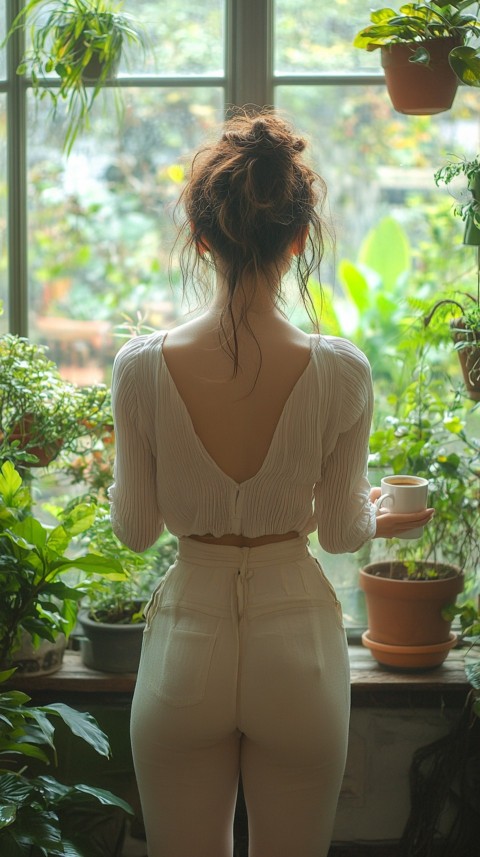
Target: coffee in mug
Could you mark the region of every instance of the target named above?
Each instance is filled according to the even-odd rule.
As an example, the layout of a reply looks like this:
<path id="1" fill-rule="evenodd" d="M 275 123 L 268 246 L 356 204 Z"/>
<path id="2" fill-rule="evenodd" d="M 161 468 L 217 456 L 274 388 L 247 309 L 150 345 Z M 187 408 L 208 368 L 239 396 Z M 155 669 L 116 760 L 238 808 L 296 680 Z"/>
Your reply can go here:
<path id="1" fill-rule="evenodd" d="M 411 475 L 392 475 L 382 478 L 381 483 L 381 495 L 375 502 L 376 508 L 381 509 L 384 505 L 393 513 L 407 513 L 421 511 L 427 508 L 428 488 L 428 479 Z M 398 536 L 403 539 L 416 539 L 422 536 L 424 528 L 418 527 Z"/>

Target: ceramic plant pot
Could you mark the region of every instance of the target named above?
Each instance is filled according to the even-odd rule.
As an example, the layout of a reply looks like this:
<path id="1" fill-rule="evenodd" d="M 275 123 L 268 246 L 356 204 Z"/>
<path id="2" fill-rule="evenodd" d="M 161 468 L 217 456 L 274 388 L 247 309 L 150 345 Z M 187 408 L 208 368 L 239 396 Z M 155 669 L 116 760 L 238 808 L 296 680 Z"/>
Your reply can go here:
<path id="1" fill-rule="evenodd" d="M 448 57 L 451 50 L 460 44 L 456 38 L 450 37 L 431 39 L 421 42 L 414 42 L 407 44 L 394 44 L 381 47 L 381 60 L 385 75 L 385 79 L 390 98 L 396 111 L 404 114 L 427 115 L 439 113 L 450 109 L 454 100 L 458 84 L 458 79 L 449 64 Z M 423 47 L 429 51 L 430 61 L 428 66 L 411 62 L 410 59 L 417 50 Z"/>
<path id="2" fill-rule="evenodd" d="M 26 676 L 39 676 L 52 674 L 60 669 L 67 643 L 65 635 L 60 633 L 54 642 L 42 640 L 38 646 L 34 646 L 31 635 L 26 631 L 22 631 L 20 645 L 14 650 L 5 666 L 9 668 L 15 667 L 18 674 Z"/>
<path id="3" fill-rule="evenodd" d="M 80 638 L 82 662 L 91 669 L 111 673 L 133 673 L 138 671 L 145 622 L 141 622 L 129 624 L 111 624 L 95 621 L 90 618 L 87 611 L 80 611 L 78 619 L 84 635 Z"/>
<path id="4" fill-rule="evenodd" d="M 366 566 L 360 573 L 360 586 L 365 593 L 369 627 L 363 642 L 381 664 L 409 669 L 429 668 L 441 664 L 455 642 L 455 635 L 451 635 L 451 624 L 442 617 L 443 608 L 455 602 L 457 595 L 463 588 L 463 575 L 459 569 L 453 566 L 437 566 L 433 563 L 425 563 L 426 567 L 437 568 L 442 576 L 436 579 L 414 580 L 406 578 L 405 567 L 401 562 L 377 562 Z M 402 654 L 402 662 L 398 661 Z"/>

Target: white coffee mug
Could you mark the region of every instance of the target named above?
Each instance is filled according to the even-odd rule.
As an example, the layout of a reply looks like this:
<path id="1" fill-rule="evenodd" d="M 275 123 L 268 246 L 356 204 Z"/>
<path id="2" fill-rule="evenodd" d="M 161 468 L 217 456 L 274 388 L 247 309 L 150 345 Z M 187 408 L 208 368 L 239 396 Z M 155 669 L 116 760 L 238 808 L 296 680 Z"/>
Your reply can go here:
<path id="1" fill-rule="evenodd" d="M 427 508 L 428 488 L 428 480 L 418 476 L 397 474 L 384 477 L 381 481 L 381 495 L 375 502 L 375 506 L 379 509 L 386 505 L 389 512 L 400 513 L 408 513 L 421 511 Z M 418 527 L 398 536 L 403 539 L 416 539 L 422 536 L 424 528 Z"/>

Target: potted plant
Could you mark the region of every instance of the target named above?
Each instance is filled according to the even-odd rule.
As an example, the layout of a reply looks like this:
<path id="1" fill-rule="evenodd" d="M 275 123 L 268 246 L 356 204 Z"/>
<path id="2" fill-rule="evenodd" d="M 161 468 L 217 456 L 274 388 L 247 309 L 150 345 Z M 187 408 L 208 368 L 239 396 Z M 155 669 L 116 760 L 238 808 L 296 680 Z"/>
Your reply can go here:
<path id="1" fill-rule="evenodd" d="M 439 2 L 409 3 L 401 6 L 398 13 L 388 7 L 371 12 L 371 23 L 357 34 L 353 43 L 355 47 L 369 51 L 380 49 L 387 88 L 394 108 L 399 112 L 409 114 L 435 114 L 451 108 L 459 81 L 470 86 L 480 86 L 480 52 L 477 46 L 469 44 L 469 40 L 475 40 L 480 34 L 478 11 L 473 12 L 467 11 L 474 5 L 474 0 L 439 0 Z"/>
<path id="2" fill-rule="evenodd" d="M 98 506 L 95 522 L 85 533 L 84 540 L 91 550 L 101 550 L 103 556 L 117 559 L 125 576 L 121 581 L 92 576 L 87 583 L 87 596 L 85 606 L 79 612 L 79 624 L 82 630 L 81 643 L 82 661 L 90 668 L 106 672 L 137 672 L 139 662 L 143 633 L 145 627 L 144 610 L 155 588 L 173 562 L 176 554 L 177 541 L 170 533 L 164 532 L 156 544 L 142 554 L 135 553 L 118 540 L 111 527 L 109 505 L 105 503 Z"/>
<path id="3" fill-rule="evenodd" d="M 133 812 L 127 803 L 107 790 L 84 784 L 67 785 L 42 771 L 57 759 L 54 741 L 54 721 L 62 721 L 72 734 L 84 741 L 101 755 L 109 757 L 110 749 L 107 737 L 89 713 L 77 711 L 62 703 L 34 707 L 29 705 L 30 697 L 16 690 L 4 689 L 0 694 L 0 841 L 0 852 L 6 856 L 27 857 L 38 854 L 64 857 L 107 857 L 104 847 L 100 848 L 84 818 L 85 808 L 91 813 L 97 802 L 98 810 L 104 817 L 108 807 L 118 807 L 124 812 Z M 9 680 L 14 670 L 0 673 L 0 686 Z M 35 774 L 28 773 L 32 762 L 35 768 Z"/>
<path id="4" fill-rule="evenodd" d="M 6 461 L 0 471 L 0 665 L 7 666 L 18 663 L 24 672 L 30 668 L 34 672 L 54 671 L 60 666 L 62 650 L 55 657 L 49 651 L 46 664 L 36 663 L 30 664 L 33 654 L 22 662 L 18 652 L 23 634 L 29 634 L 34 648 L 38 649 L 40 639 L 54 643 L 60 635 L 67 637 L 75 624 L 78 602 L 85 593 L 85 583 L 68 579 L 67 572 L 76 569 L 86 573 L 120 578 L 124 576 L 120 565 L 114 557 L 103 556 L 90 550 L 74 555 L 72 549 L 78 536 L 86 531 L 95 521 L 96 509 L 94 504 L 76 503 L 53 524 L 45 524 L 33 513 L 31 493 L 10 461 Z"/>
<path id="5" fill-rule="evenodd" d="M 43 0 L 30 0 L 16 17 L 9 32 L 8 37 L 20 27 L 30 33 L 31 43 L 17 69 L 17 74 L 29 74 L 34 94 L 39 97 L 50 97 L 55 111 L 60 100 L 66 102 L 68 119 L 64 143 L 65 152 L 70 153 L 78 132 L 89 125 L 89 114 L 93 104 L 103 86 L 114 78 L 126 45 L 145 48 L 146 37 L 143 29 L 133 16 L 122 11 L 123 3 L 112 0 L 58 0 L 48 3 Z M 59 88 L 47 87 L 48 76 L 54 72 L 60 79 Z"/>
<path id="6" fill-rule="evenodd" d="M 480 161 L 478 157 L 468 161 L 459 157 L 456 161 L 450 161 L 435 173 L 435 181 L 437 185 L 442 183 L 448 186 L 459 176 L 466 178 L 468 198 L 454 205 L 454 214 L 461 217 L 465 224 L 463 244 L 477 247 L 477 272 L 476 295 L 466 294 L 448 297 L 436 302 L 424 320 L 424 324 L 428 326 L 439 307 L 449 307 L 454 306 L 461 311 L 461 316 L 453 318 L 450 323 L 450 327 L 461 367 L 468 395 L 475 401 L 480 401 Z"/>
<path id="7" fill-rule="evenodd" d="M 477 442 L 469 436 L 466 425 L 467 405 L 459 391 L 448 394 L 449 386 L 429 368 L 427 360 L 428 345 L 423 344 L 416 352 L 418 364 L 411 381 L 398 396 L 390 395 L 390 405 L 393 410 L 370 436 L 371 464 L 384 472 L 413 474 L 429 479 L 429 503 L 435 510 L 435 515 L 420 539 L 413 541 L 395 539 L 387 542 L 378 562 L 369 562 L 360 572 L 360 585 L 366 597 L 369 628 L 362 640 L 381 664 L 401 668 L 428 668 L 442 663 L 456 638 L 450 631 L 450 617 L 444 612 L 464 587 L 464 580 L 476 574 L 480 561 L 480 543 L 478 537 L 480 526 L 479 490 L 480 454 Z"/>
<path id="8" fill-rule="evenodd" d="M 63 379 L 56 364 L 48 358 L 46 347 L 12 334 L 4 334 L 0 339 L 0 460 L 9 459 L 21 466 L 46 466 L 57 457 L 60 451 L 73 452 L 80 447 L 85 450 L 85 439 L 93 436 L 110 417 L 110 397 L 105 385 L 78 387 Z"/>

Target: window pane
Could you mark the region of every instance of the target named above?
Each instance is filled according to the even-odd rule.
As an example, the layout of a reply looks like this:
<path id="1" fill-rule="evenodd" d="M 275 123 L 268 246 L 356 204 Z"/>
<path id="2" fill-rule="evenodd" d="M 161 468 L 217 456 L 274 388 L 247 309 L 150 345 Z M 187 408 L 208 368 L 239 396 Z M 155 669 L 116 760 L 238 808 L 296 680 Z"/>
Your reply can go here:
<path id="1" fill-rule="evenodd" d="M 353 47 L 352 42 L 357 32 L 369 23 L 370 10 L 364 0 L 336 0 L 330 3 L 320 2 L 316 0 L 274 0 L 275 39 L 274 68 L 276 74 L 313 73 L 323 72 L 339 73 L 349 71 L 381 71 L 379 51 L 367 52 Z"/>
<path id="2" fill-rule="evenodd" d="M 338 259 L 355 257 L 361 241 L 370 227 L 387 214 L 399 218 L 408 229 L 410 221 L 417 223 L 416 212 L 409 207 L 408 199 L 419 194 L 425 203 L 440 198 L 442 191 L 435 186 L 433 174 L 449 154 L 474 156 L 480 148 L 480 127 L 478 121 L 479 94 L 465 86 L 459 90 L 452 110 L 436 116 L 406 116 L 393 111 L 384 85 L 376 86 L 279 86 L 276 90 L 276 104 L 292 118 L 297 129 L 306 135 L 310 141 L 309 151 L 317 169 L 327 182 L 329 203 L 335 227 Z"/>
<path id="3" fill-rule="evenodd" d="M 171 216 L 182 186 L 184 159 L 201 143 L 207 131 L 221 120 L 223 93 L 222 89 L 153 89 L 128 89 L 123 92 L 124 116 L 116 122 L 113 91 L 105 92 L 106 109 L 94 110 L 90 131 L 77 139 L 68 160 L 61 153 L 65 116 L 59 112 L 53 125 L 43 114 L 45 102 L 30 106 L 29 177 L 30 329 L 33 337 L 49 344 L 65 376 L 81 384 L 107 378 L 114 355 L 120 345 L 116 335 L 126 316 L 135 323 L 139 315 L 146 324 L 160 329 L 179 313 L 181 294 L 178 272 L 173 278 L 178 289 L 172 291 L 169 280 L 169 259 L 175 237 Z"/>
<path id="4" fill-rule="evenodd" d="M 129 0 L 124 4 L 124 9 L 141 21 L 147 33 L 151 48 L 144 59 L 137 48 L 129 52 L 129 61 L 121 67 L 121 71 L 134 74 L 144 72 L 166 75 L 192 75 L 196 74 L 223 75 L 224 71 L 225 14 L 224 10 L 225 0 L 184 0 L 180 3 L 176 0 Z"/>

